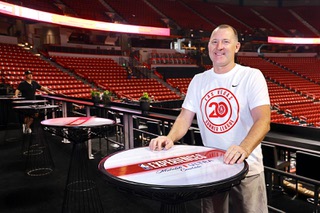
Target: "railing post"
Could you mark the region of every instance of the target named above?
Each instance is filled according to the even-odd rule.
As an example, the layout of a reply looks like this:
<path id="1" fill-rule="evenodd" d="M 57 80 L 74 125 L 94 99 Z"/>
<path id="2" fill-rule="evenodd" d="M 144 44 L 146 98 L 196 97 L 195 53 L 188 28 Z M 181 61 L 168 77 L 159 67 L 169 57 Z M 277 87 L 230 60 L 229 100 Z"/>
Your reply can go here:
<path id="1" fill-rule="evenodd" d="M 133 124 L 132 115 L 128 113 L 124 113 L 123 116 L 124 124 L 123 122 L 124 134 L 124 145 L 125 149 L 129 149 L 134 148 L 134 141 Z"/>

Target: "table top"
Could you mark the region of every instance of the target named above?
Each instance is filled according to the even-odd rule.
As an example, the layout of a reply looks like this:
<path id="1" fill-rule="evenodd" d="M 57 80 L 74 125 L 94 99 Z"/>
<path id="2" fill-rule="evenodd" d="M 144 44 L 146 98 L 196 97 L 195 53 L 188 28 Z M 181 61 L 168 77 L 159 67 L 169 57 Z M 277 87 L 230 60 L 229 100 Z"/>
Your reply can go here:
<path id="1" fill-rule="evenodd" d="M 239 164 L 230 165 L 223 162 L 223 156 L 225 151 L 207 147 L 200 146 L 180 145 L 174 145 L 170 150 L 152 151 L 147 147 L 138 148 L 122 151 L 106 157 L 100 161 L 99 166 L 100 171 L 110 178 L 123 182 L 135 184 L 142 184 L 147 186 L 176 187 L 190 187 L 222 182 L 241 176 L 240 179 L 244 178 L 248 170 L 248 166 L 246 162 Z"/>
<path id="2" fill-rule="evenodd" d="M 43 109 L 48 109 L 59 108 L 59 105 L 27 105 L 23 106 L 16 106 L 12 108 L 17 109 L 31 109 L 35 110 L 34 109 L 38 110 Z"/>
<path id="3" fill-rule="evenodd" d="M 45 103 L 49 101 L 47 100 L 19 100 L 17 101 L 13 101 L 13 103 L 18 104 L 25 104 L 40 103 Z"/>
<path id="4" fill-rule="evenodd" d="M 0 100 L 22 100 L 26 98 L 23 97 L 13 97 L 13 95 L 0 95 Z"/>
<path id="5" fill-rule="evenodd" d="M 114 124 L 114 121 L 110 119 L 105 118 L 93 117 L 64 117 L 60 118 L 55 118 L 44 120 L 40 123 L 45 126 L 58 127 L 96 127 L 110 125 Z"/>

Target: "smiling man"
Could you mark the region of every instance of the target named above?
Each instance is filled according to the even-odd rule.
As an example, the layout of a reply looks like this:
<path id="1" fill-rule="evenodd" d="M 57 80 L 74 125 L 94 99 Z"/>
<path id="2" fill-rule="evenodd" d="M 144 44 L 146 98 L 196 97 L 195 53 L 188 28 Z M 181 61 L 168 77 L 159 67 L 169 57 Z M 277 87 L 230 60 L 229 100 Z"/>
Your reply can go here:
<path id="1" fill-rule="evenodd" d="M 234 187 L 228 192 L 217 194 L 209 198 L 203 199 L 202 212 L 210 213 L 215 212 L 221 213 L 222 212 L 255 212 L 268 213 L 267 202 L 262 159 L 262 153 L 260 144 L 270 128 L 270 101 L 266 81 L 260 70 L 240 65 L 235 63 L 235 55 L 239 50 L 241 45 L 238 41 L 238 35 L 236 30 L 232 26 L 226 25 L 220 25 L 212 32 L 208 46 L 210 59 L 212 60 L 213 68 L 195 76 L 190 83 L 186 97 L 183 103 L 181 111 L 168 135 L 152 139 L 149 145 L 150 149 L 156 151 L 164 148 L 169 149 L 180 139 L 185 135 L 189 128 L 196 113 L 197 115 L 197 121 L 201 134 L 202 140 L 205 146 L 226 150 L 224 157 L 224 163 L 229 164 L 242 163 L 246 158 L 249 165 L 249 171 L 246 177 L 239 185 Z"/>

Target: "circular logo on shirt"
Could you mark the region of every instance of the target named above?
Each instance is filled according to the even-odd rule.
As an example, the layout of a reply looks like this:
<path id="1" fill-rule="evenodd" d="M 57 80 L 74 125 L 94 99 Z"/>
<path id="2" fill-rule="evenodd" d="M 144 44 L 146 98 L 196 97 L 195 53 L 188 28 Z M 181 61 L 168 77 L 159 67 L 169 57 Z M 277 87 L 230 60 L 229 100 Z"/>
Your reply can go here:
<path id="1" fill-rule="evenodd" d="M 236 98 L 232 92 L 224 88 L 217 88 L 210 91 L 202 98 L 201 103 L 201 112 L 203 121 L 205 125 L 211 132 L 216 133 L 224 133 L 228 131 L 235 125 L 238 120 L 239 114 L 239 104 Z"/>

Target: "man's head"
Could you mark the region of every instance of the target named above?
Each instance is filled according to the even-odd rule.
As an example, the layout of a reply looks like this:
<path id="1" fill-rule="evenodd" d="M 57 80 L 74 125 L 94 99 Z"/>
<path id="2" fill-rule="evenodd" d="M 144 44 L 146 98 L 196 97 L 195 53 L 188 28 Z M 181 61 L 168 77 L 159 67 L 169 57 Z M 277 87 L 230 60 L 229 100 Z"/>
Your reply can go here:
<path id="1" fill-rule="evenodd" d="M 27 80 L 31 80 L 32 78 L 32 72 L 30 70 L 26 70 L 28 71 L 24 71 L 26 72 L 24 73 Z"/>
<path id="2" fill-rule="evenodd" d="M 238 36 L 237 32 L 232 26 L 228 25 L 221 25 L 216 28 L 212 32 L 208 46 L 210 59 L 212 60 L 215 71 L 218 71 L 215 69 L 221 68 L 225 71 L 229 71 L 230 70 L 234 67 L 235 63 L 234 61 L 235 57 L 235 53 L 239 52 L 240 47 L 240 43 L 238 41 Z"/>

